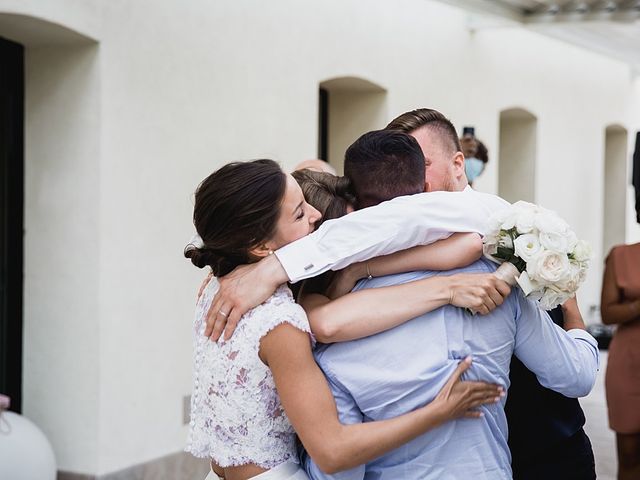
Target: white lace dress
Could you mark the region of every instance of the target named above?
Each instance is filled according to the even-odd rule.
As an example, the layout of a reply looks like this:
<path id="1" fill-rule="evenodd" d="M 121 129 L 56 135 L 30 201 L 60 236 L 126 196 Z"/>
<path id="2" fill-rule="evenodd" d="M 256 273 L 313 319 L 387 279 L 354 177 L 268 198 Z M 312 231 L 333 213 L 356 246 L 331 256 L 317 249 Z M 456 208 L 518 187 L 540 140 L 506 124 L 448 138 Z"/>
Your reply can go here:
<path id="1" fill-rule="evenodd" d="M 277 326 L 286 322 L 310 334 L 310 328 L 304 309 L 295 303 L 290 290 L 284 284 L 266 302 L 250 311 L 242 317 L 230 341 L 214 343 L 203 335 L 207 312 L 219 284 L 214 279 L 209 283 L 197 305 L 194 326 L 194 381 L 191 405 L 191 418 L 187 450 L 196 457 L 211 458 L 222 467 L 236 466 L 251 463 L 270 469 L 286 461 L 298 463 L 295 444 L 295 433 L 282 407 L 271 372 L 258 356 L 260 339 Z"/>

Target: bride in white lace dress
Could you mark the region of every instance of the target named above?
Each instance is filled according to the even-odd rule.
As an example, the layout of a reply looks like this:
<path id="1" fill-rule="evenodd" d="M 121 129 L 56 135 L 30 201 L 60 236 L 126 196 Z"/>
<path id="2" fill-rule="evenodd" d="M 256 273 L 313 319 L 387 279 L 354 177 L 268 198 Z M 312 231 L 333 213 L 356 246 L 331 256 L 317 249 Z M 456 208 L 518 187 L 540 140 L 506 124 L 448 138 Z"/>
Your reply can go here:
<path id="1" fill-rule="evenodd" d="M 320 468 L 328 472 L 335 472 L 365 463 L 401 445 L 448 420 L 462 416 L 475 416 L 471 409 L 481 404 L 494 402 L 501 393 L 500 386 L 476 382 L 460 382 L 459 378 L 470 362 L 463 362 L 434 401 L 419 409 L 394 419 L 345 426 L 339 422 L 334 401 L 324 376 L 316 364 L 312 354 L 313 338 L 305 312 L 294 300 L 287 286 L 281 286 L 272 297 L 243 316 L 231 340 L 214 343 L 203 335 L 207 311 L 217 288 L 217 282 L 211 281 L 198 302 L 195 321 L 194 385 L 188 451 L 199 457 L 211 459 L 217 473 L 228 480 L 261 479 L 307 479 L 298 465 L 295 433 Z M 210 266 L 216 276 L 224 276 L 239 265 L 256 261 L 284 245 L 310 233 L 321 214 L 306 202 L 297 183 L 271 160 L 228 164 L 204 179 L 195 194 L 194 222 L 203 244 L 186 250 L 185 254 L 198 267 Z"/>

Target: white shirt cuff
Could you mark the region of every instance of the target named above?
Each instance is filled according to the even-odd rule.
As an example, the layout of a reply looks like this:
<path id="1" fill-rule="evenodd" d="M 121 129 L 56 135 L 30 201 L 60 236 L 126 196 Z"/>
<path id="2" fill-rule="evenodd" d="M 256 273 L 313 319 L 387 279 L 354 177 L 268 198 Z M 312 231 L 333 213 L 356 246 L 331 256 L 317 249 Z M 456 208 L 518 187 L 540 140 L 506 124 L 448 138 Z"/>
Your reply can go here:
<path id="1" fill-rule="evenodd" d="M 571 329 L 566 332 L 574 338 L 579 338 L 585 340 L 592 345 L 596 347 L 598 346 L 597 340 L 590 334 L 586 330 L 580 329 Z"/>
<path id="2" fill-rule="evenodd" d="M 306 236 L 290 244 L 285 246 L 274 252 L 286 273 L 292 283 L 295 283 L 304 278 L 317 275 L 327 270 L 326 255 L 322 255 L 316 243 L 311 236 Z"/>
<path id="3" fill-rule="evenodd" d="M 598 370 L 600 366 L 600 354 L 597 340 L 590 334 L 586 330 L 580 329 L 571 329 L 566 332 L 573 338 L 584 340 L 592 346 L 595 353 L 596 361 L 596 366 Z"/>

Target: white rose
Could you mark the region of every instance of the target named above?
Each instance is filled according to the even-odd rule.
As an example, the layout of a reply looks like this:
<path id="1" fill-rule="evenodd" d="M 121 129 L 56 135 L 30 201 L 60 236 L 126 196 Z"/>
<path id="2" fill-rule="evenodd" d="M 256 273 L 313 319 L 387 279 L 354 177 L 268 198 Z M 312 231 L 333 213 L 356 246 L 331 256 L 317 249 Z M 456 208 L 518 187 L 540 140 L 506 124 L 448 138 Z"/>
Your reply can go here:
<path id="1" fill-rule="evenodd" d="M 590 260 L 591 256 L 591 247 L 587 242 L 583 240 L 579 240 L 576 244 L 573 250 L 573 256 L 577 261 L 582 262 L 586 262 Z"/>
<path id="2" fill-rule="evenodd" d="M 487 223 L 487 234 L 497 235 L 502 228 L 503 224 L 511 212 L 511 207 L 507 207 L 498 211 L 491 215 Z"/>
<path id="3" fill-rule="evenodd" d="M 569 239 L 565 233 L 559 233 L 547 231 L 541 231 L 539 235 L 539 240 L 541 245 L 547 249 L 552 250 L 556 252 L 566 254 L 570 251 L 569 248 Z"/>
<path id="4" fill-rule="evenodd" d="M 517 218 L 516 223 L 516 228 L 519 234 L 524 234 L 529 233 L 533 231 L 535 227 L 535 222 L 536 216 L 534 212 L 530 210 L 522 210 Z"/>
<path id="5" fill-rule="evenodd" d="M 532 279 L 543 284 L 554 284 L 565 279 L 570 273 L 570 265 L 567 255 L 548 250 L 543 250 L 527 262 L 527 272 Z"/>
<path id="6" fill-rule="evenodd" d="M 541 248 L 541 244 L 540 243 L 537 235 L 533 234 L 525 234 L 517 237 L 514 243 L 515 250 L 515 254 L 523 260 L 527 262 L 537 255 Z"/>
<path id="7" fill-rule="evenodd" d="M 575 248 L 578 242 L 578 239 L 574 231 L 569 229 L 567 232 L 567 244 L 568 252 L 572 252 Z"/>
<path id="8" fill-rule="evenodd" d="M 512 206 L 512 208 L 518 209 L 519 211 L 524 212 L 530 212 L 535 214 L 539 211 L 540 207 L 532 203 L 520 200 L 522 201 L 520 201 L 515 202 Z"/>
<path id="9" fill-rule="evenodd" d="M 586 275 L 585 274 L 586 271 L 580 263 L 576 261 L 570 261 L 569 275 L 564 279 L 558 283 L 558 287 L 562 290 L 568 293 L 575 293 L 584 280 Z"/>
<path id="10" fill-rule="evenodd" d="M 504 217 L 501 228 L 504 230 L 509 230 L 515 227 L 518 218 L 520 213 L 517 209 L 512 208 L 508 210 L 508 214 Z"/>
<path id="11" fill-rule="evenodd" d="M 542 233 L 551 233 L 561 235 L 559 234 L 565 235 L 569 229 L 569 225 L 554 212 L 542 208 L 540 213 L 536 214 L 535 223 L 535 227 Z"/>
<path id="12" fill-rule="evenodd" d="M 497 236 L 501 228 L 502 222 L 502 218 L 497 214 L 493 214 L 489 219 L 487 223 L 485 231 L 485 235 L 490 236 Z"/>
<path id="13" fill-rule="evenodd" d="M 540 307 L 545 310 L 550 310 L 563 303 L 573 295 L 571 295 L 553 288 L 547 288 L 542 296 L 539 301 Z"/>

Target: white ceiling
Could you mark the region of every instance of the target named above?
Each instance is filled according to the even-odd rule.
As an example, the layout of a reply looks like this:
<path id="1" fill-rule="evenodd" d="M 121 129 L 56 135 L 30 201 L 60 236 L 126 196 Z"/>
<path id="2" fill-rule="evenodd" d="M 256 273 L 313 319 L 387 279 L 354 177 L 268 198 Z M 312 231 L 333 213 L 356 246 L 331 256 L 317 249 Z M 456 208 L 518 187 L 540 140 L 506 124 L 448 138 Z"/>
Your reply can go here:
<path id="1" fill-rule="evenodd" d="M 630 64 L 636 72 L 640 72 L 640 0 L 439 0 L 490 19 L 491 21 L 475 21 L 473 28 L 488 28 L 501 25 L 519 23 L 530 29 L 612 57 Z"/>

